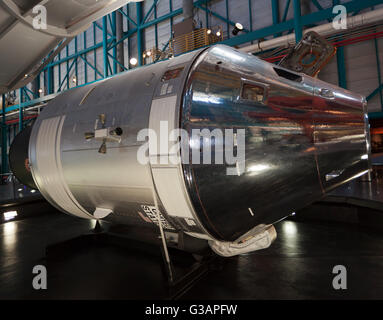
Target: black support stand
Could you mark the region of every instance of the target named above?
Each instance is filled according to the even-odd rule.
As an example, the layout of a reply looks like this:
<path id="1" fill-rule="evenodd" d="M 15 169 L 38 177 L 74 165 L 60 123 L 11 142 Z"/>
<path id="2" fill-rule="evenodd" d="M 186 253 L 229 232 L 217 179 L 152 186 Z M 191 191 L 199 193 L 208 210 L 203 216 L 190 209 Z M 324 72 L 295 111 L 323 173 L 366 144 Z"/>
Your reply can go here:
<path id="1" fill-rule="evenodd" d="M 158 245 L 161 249 L 162 263 L 164 274 L 167 278 L 168 288 L 164 288 L 167 293 L 166 299 L 178 299 L 196 284 L 202 277 L 208 273 L 212 264 L 218 257 L 211 252 L 206 255 L 201 256 L 186 252 L 170 247 L 168 251 L 171 263 L 167 264 L 164 249 L 157 237 L 157 246 L 143 242 L 137 239 L 132 239 L 122 235 L 117 235 L 105 230 L 97 220 L 95 227 L 90 233 L 55 244 L 51 245 L 46 248 L 46 253 L 47 261 L 57 259 L 61 260 L 83 250 L 88 251 L 95 247 L 102 245 L 122 246 L 126 249 L 139 250 L 151 255 L 158 256 Z M 149 232 L 153 233 L 153 229 Z"/>

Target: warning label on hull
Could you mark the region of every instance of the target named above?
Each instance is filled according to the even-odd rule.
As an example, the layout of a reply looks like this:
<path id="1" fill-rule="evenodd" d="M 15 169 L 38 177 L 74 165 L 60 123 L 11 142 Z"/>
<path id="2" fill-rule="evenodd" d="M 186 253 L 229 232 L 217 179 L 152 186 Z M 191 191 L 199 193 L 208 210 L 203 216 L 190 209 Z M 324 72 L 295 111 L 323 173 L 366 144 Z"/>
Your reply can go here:
<path id="1" fill-rule="evenodd" d="M 159 225 L 157 210 L 156 206 L 141 205 L 142 209 L 146 215 L 151 221 L 157 225 Z M 167 229 L 174 230 L 174 229 L 168 222 L 164 217 L 161 212 L 159 212 L 160 222 L 161 222 L 162 228 Z"/>

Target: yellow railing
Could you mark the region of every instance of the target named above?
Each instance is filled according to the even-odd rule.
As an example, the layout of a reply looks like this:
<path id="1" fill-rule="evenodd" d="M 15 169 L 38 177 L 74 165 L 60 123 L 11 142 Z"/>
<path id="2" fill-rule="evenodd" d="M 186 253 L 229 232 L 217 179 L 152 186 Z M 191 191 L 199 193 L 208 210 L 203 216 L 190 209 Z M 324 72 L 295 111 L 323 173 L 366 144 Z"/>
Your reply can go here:
<path id="1" fill-rule="evenodd" d="M 198 29 L 191 32 L 187 34 L 173 38 L 170 43 L 170 47 L 174 55 L 176 55 L 190 51 L 212 44 L 223 40 L 223 33 L 221 27 L 218 27 L 213 30 L 205 28 Z"/>

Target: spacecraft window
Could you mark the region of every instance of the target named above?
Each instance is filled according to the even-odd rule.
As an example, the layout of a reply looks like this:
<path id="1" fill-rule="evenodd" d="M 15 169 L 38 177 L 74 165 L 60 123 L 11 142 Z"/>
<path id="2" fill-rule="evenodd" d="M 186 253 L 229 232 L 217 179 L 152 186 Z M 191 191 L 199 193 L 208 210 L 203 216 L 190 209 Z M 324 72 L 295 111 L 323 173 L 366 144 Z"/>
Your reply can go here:
<path id="1" fill-rule="evenodd" d="M 256 102 L 257 103 L 263 103 L 265 99 L 265 88 L 259 85 L 257 85 L 249 83 L 244 83 L 243 86 L 241 96 L 242 99 Z"/>
<path id="2" fill-rule="evenodd" d="M 276 68 L 274 66 L 274 71 L 281 77 L 285 78 L 289 80 L 297 82 L 301 82 L 302 80 L 302 76 L 298 74 L 282 69 Z"/>

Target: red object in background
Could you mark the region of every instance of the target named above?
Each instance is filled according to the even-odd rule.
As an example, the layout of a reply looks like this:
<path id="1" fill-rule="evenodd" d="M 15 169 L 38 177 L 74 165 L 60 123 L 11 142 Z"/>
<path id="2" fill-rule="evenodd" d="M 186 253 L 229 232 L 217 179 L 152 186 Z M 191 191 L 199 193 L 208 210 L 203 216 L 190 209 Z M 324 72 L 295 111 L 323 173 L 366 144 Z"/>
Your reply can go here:
<path id="1" fill-rule="evenodd" d="M 378 38 L 383 37 L 383 30 L 379 32 L 371 33 L 362 35 L 360 36 L 342 40 L 338 41 L 335 41 L 331 42 L 335 47 L 339 47 L 357 43 L 360 42 Z M 277 62 L 287 55 L 285 54 L 281 54 L 283 55 L 280 55 L 264 59 L 265 60 L 271 63 Z"/>
<path id="2" fill-rule="evenodd" d="M 7 125 L 14 124 L 18 123 L 19 121 L 19 119 L 15 119 L 7 121 L 6 122 Z M 26 116 L 22 119 L 25 121 L 26 120 L 32 119 L 37 117 L 39 115 L 34 115 L 30 116 Z"/>
<path id="3" fill-rule="evenodd" d="M 370 124 L 371 144 L 372 153 L 379 153 L 383 152 L 383 119 L 371 119 L 369 120 Z"/>

